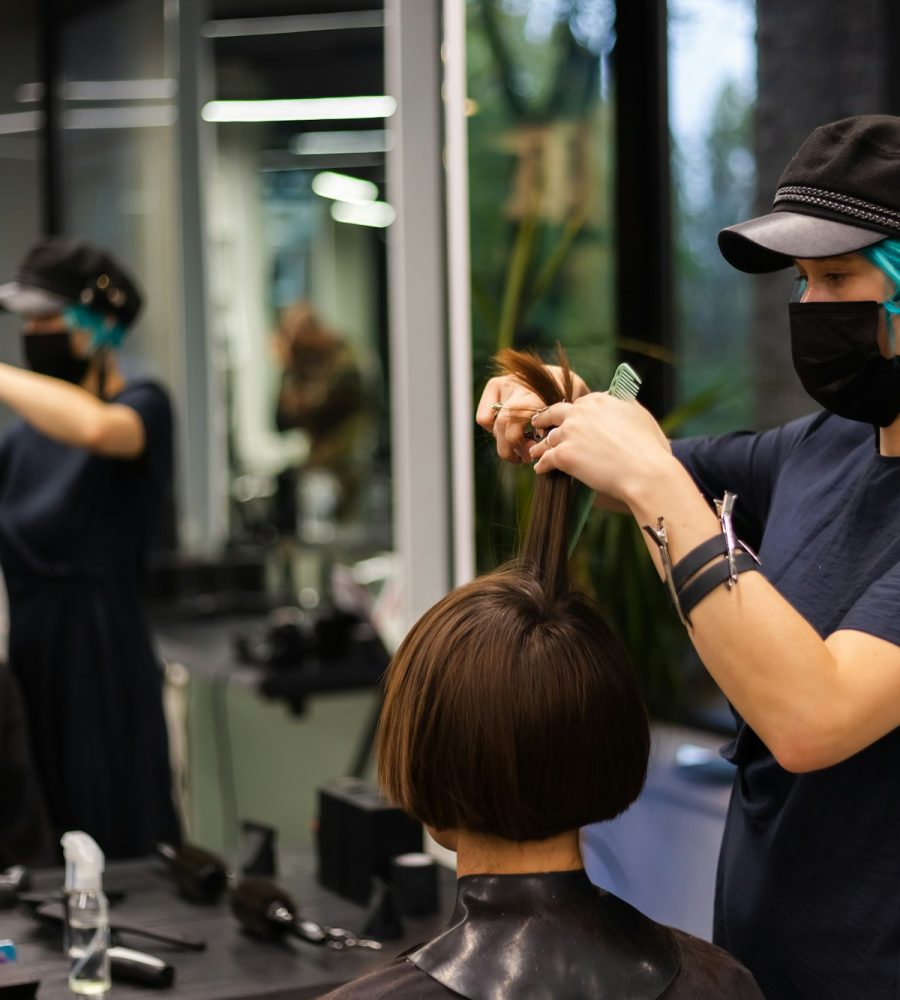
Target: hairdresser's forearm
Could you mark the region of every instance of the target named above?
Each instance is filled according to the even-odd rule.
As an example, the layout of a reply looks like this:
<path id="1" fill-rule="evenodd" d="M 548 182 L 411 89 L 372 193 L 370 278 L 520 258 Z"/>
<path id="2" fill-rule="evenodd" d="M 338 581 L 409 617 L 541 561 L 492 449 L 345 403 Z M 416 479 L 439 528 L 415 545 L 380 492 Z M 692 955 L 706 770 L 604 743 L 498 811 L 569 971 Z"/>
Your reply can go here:
<path id="1" fill-rule="evenodd" d="M 143 429 L 139 416 L 128 407 L 105 403 L 86 390 L 58 379 L 0 363 L 0 402 L 8 406 L 37 430 L 65 444 L 119 457 L 134 457 L 143 450 Z"/>
<path id="2" fill-rule="evenodd" d="M 793 770 L 805 770 L 857 749 L 848 742 L 835 742 L 836 720 L 846 705 L 852 705 L 853 692 L 846 690 L 846 675 L 823 640 L 798 612 L 757 571 L 740 575 L 738 585 L 730 590 L 721 585 L 691 611 L 691 638 L 704 664 L 732 703 L 783 765 Z M 720 530 L 718 520 L 678 460 L 666 455 L 647 476 L 629 485 L 628 504 L 639 525 L 656 525 L 659 514 L 664 516 L 673 564 Z M 648 546 L 661 574 L 662 570 L 657 546 L 648 536 Z"/>

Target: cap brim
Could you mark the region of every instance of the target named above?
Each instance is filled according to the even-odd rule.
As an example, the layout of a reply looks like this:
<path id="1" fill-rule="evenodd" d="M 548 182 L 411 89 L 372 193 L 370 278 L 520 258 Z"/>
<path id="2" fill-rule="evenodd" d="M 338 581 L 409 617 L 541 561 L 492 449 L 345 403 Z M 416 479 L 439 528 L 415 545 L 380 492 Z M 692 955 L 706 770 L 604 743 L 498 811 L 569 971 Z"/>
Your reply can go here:
<path id="1" fill-rule="evenodd" d="M 43 289 L 21 284 L 17 282 L 10 282 L 0 286 L 0 308 L 23 316 L 37 318 L 49 316 L 59 313 L 70 303 L 67 299 Z"/>
<path id="2" fill-rule="evenodd" d="M 795 258 L 825 258 L 850 253 L 872 245 L 886 238 L 886 234 L 810 215 L 780 210 L 727 228 L 718 233 L 719 251 L 732 266 L 747 273 L 766 273 L 789 267 Z"/>

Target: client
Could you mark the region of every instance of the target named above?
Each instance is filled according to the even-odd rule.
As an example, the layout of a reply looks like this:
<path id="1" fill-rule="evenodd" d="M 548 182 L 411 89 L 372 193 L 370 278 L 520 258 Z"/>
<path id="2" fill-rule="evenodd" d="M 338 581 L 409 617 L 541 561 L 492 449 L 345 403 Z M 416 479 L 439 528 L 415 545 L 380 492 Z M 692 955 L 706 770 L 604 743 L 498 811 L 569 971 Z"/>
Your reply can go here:
<path id="1" fill-rule="evenodd" d="M 522 555 L 511 564 L 455 590 L 427 612 L 410 631 L 388 668 L 384 706 L 377 740 L 379 778 L 389 798 L 423 822 L 438 842 L 457 852 L 457 900 L 450 923 L 440 934 L 377 970 L 328 994 L 327 1000 L 464 997 L 479 1000 L 506 998 L 610 998 L 634 1000 L 759 1000 L 762 996 L 750 973 L 722 950 L 680 931 L 656 923 L 620 899 L 591 884 L 581 864 L 578 828 L 619 815 L 637 798 L 645 781 L 650 741 L 647 718 L 622 646 L 597 606 L 571 587 L 568 574 L 567 512 L 574 481 L 562 473 L 538 477 Z M 549 404 L 572 396 L 572 379 L 563 357 L 561 387 L 533 355 L 504 351 L 499 362 Z"/>

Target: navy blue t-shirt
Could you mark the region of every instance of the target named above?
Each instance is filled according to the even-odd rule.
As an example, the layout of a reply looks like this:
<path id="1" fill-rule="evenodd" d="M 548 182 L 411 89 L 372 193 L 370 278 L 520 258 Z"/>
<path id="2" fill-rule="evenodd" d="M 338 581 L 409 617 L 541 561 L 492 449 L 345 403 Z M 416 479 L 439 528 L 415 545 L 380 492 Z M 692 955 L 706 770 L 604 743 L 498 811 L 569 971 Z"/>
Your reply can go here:
<path id="1" fill-rule="evenodd" d="M 809 774 L 791 774 L 780 767 L 752 729 L 738 717 L 738 735 L 723 753 L 738 766 L 721 850 L 717 883 L 714 940 L 750 967 L 768 1000 L 885 1000 L 900 997 L 900 731 L 895 730 L 842 763 Z M 738 495 L 735 520 L 741 537 L 759 549 L 763 574 L 824 638 L 840 629 L 858 630 L 900 645 L 900 459 L 880 456 L 872 427 L 821 412 L 762 434 L 742 433 L 674 442 L 674 450 L 707 498 L 720 497 L 727 488 Z"/>
<path id="2" fill-rule="evenodd" d="M 140 586 L 152 537 L 170 482 L 172 467 L 172 415 L 167 393 L 153 382 L 128 384 L 113 400 L 136 411 L 145 430 L 145 451 L 133 461 L 106 457 L 60 443 L 21 421 L 0 441 L 0 559 L 8 590 L 10 615 L 9 656 L 23 694 L 34 756 L 54 830 L 82 829 L 94 836 L 108 858 L 149 855 L 157 841 L 178 838 L 161 695 L 161 674 L 141 608 Z"/>

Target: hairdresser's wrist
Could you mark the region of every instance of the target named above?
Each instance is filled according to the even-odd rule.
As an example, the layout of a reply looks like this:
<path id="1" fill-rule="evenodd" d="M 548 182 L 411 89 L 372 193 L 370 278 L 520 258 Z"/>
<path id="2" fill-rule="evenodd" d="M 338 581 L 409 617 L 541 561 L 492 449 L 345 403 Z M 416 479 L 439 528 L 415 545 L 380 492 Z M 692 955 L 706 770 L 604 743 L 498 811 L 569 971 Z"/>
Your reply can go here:
<path id="1" fill-rule="evenodd" d="M 628 505 L 635 520 L 641 526 L 649 525 L 655 528 L 660 517 L 664 517 L 671 559 L 676 562 L 698 545 L 717 534 L 721 527 L 711 507 L 701 494 L 686 470 L 674 456 L 668 455 L 664 461 L 649 463 L 645 473 L 630 485 Z"/>

